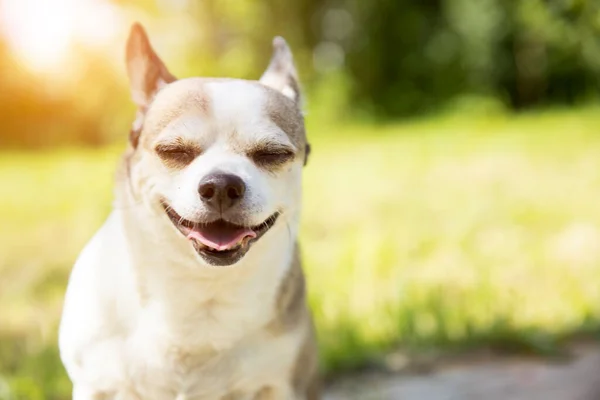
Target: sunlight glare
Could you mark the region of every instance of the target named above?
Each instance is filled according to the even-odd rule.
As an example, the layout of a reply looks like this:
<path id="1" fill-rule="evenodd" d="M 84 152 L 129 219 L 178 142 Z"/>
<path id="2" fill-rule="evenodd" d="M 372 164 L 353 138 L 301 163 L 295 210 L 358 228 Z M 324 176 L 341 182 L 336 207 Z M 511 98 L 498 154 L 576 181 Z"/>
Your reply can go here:
<path id="1" fill-rule="evenodd" d="M 81 44 L 93 46 L 104 44 L 115 35 L 118 27 L 118 15 L 115 7 L 102 0 L 0 0 L 0 12 L 1 24 L 5 38 L 13 51 L 27 66 L 37 71 L 50 72 L 62 68 L 71 56 L 70 52 L 75 44 Z"/>

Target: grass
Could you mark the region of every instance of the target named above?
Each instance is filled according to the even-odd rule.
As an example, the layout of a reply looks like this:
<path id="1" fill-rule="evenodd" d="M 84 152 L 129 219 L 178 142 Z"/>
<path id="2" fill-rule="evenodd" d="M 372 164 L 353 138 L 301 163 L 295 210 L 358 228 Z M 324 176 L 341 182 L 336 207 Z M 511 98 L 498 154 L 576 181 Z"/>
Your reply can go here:
<path id="1" fill-rule="evenodd" d="M 326 127 L 309 131 L 314 151 L 306 171 L 302 241 L 311 299 L 320 335 L 324 368 L 333 373 L 363 366 L 398 346 L 414 350 L 476 345 L 547 353 L 556 350 L 558 339 L 577 331 L 596 330 L 600 324 L 600 155 L 600 109 L 557 111 L 518 116 L 443 117 L 395 125 Z M 5 246 L 0 253 L 0 399 L 69 399 L 70 385 L 63 372 L 55 349 L 56 329 L 68 274 L 75 256 L 110 210 L 112 173 L 119 148 L 0 154 L 0 242 Z"/>

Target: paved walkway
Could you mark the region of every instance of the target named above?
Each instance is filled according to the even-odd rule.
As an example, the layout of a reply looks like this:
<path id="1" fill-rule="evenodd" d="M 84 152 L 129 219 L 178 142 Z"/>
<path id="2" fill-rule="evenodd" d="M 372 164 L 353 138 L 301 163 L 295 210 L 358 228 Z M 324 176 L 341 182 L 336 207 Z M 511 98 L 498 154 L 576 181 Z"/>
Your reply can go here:
<path id="1" fill-rule="evenodd" d="M 348 378 L 334 385 L 327 394 L 325 400 L 509 400 L 600 400 L 600 347 L 583 346 L 575 350 L 576 357 L 562 363 L 550 363 L 539 360 L 505 359 L 490 361 L 483 361 L 447 366 L 426 375 L 376 375 Z"/>

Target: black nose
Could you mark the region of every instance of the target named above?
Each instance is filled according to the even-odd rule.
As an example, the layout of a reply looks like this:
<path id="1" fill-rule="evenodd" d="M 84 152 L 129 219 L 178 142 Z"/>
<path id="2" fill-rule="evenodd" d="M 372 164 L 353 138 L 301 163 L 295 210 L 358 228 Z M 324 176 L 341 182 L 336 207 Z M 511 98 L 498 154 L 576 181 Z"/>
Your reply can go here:
<path id="1" fill-rule="evenodd" d="M 239 202 L 243 198 L 246 187 L 242 179 L 235 175 L 219 172 L 214 172 L 204 177 L 200 182 L 198 190 L 200 197 L 205 204 L 216 211 L 224 212 Z"/>

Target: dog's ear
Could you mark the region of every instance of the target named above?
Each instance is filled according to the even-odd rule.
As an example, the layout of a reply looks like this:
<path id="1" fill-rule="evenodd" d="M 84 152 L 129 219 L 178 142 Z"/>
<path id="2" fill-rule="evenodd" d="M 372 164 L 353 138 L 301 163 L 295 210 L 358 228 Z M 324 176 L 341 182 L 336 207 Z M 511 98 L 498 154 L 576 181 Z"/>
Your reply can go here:
<path id="1" fill-rule="evenodd" d="M 167 84 L 177 80 L 167 69 L 152 47 L 144 28 L 138 23 L 134 23 L 131 29 L 127 43 L 126 50 L 126 62 L 132 97 L 133 101 L 138 107 L 137 116 L 132 128 L 130 139 L 135 148 L 143 124 L 143 120 L 147 109 L 153 98 L 160 89 Z"/>
<path id="2" fill-rule="evenodd" d="M 293 60 L 292 52 L 284 39 L 280 36 L 274 38 L 273 44 L 274 51 L 269 66 L 260 79 L 261 83 L 274 89 L 279 91 L 299 104 L 300 102 L 300 91 L 297 73 Z"/>

